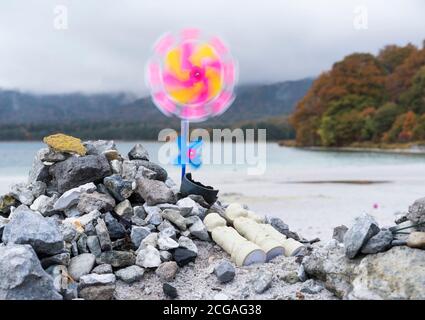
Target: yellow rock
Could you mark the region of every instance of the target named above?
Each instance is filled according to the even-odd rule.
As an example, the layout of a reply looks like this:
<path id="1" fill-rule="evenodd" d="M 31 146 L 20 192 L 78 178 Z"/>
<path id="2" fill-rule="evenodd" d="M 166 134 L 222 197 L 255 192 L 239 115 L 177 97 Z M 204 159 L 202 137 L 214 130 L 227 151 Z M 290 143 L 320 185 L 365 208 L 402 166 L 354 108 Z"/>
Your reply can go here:
<path id="1" fill-rule="evenodd" d="M 86 154 L 86 149 L 82 143 L 80 139 L 70 136 L 63 134 L 55 134 L 45 137 L 43 140 L 47 145 L 56 151 L 72 153 L 76 153 L 82 156 Z"/>

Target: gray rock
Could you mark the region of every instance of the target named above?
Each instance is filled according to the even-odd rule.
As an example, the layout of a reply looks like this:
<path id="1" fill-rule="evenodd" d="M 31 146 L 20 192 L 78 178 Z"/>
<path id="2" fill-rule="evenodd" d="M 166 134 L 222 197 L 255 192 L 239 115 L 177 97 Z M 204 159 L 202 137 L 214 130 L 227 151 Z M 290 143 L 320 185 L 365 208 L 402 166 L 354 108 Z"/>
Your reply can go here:
<path id="1" fill-rule="evenodd" d="M 222 283 L 226 283 L 232 280 L 235 276 L 235 268 L 233 264 L 227 260 L 223 259 L 215 266 L 214 271 L 215 275 L 216 275 L 218 280 Z"/>
<path id="2" fill-rule="evenodd" d="M 271 272 L 267 271 L 258 274 L 255 278 L 253 282 L 253 288 L 256 293 L 260 294 L 264 292 L 270 288 L 272 284 L 272 282 L 273 276 Z"/>
<path id="3" fill-rule="evenodd" d="M 189 216 L 190 215 L 199 215 L 199 210 L 198 206 L 199 206 L 196 202 L 189 197 L 184 197 L 186 198 L 181 199 L 178 201 L 177 202 L 177 206 L 179 207 L 181 215 L 185 217 Z"/>
<path id="4" fill-rule="evenodd" d="M 80 254 L 83 253 L 88 253 L 89 251 L 87 245 L 87 235 L 84 233 L 82 233 L 78 239 L 77 242 L 78 250 Z"/>
<path id="5" fill-rule="evenodd" d="M 80 225 L 83 227 L 93 222 L 101 216 L 101 213 L 97 210 L 93 210 L 93 211 L 87 214 L 77 217 L 66 218 L 63 222 L 63 224 L 65 224 L 76 225 L 74 224 Z"/>
<path id="6" fill-rule="evenodd" d="M 173 261 L 168 262 L 161 263 L 154 273 L 163 281 L 172 281 L 174 278 L 178 270 L 178 266 L 177 263 Z"/>
<path id="7" fill-rule="evenodd" d="M 53 265 L 61 265 L 68 266 L 68 265 L 70 261 L 70 253 L 66 252 L 62 253 L 60 253 L 52 256 L 41 259 L 41 261 L 40 261 L 43 268 L 45 269 Z"/>
<path id="8" fill-rule="evenodd" d="M 405 247 L 394 247 L 385 252 L 366 256 L 359 265 L 356 271 L 357 275 L 352 282 L 353 289 L 347 298 L 354 299 L 368 299 L 391 300 L 421 300 L 425 299 L 425 250 L 412 249 L 404 246 Z"/>
<path id="9" fill-rule="evenodd" d="M 177 231 L 173 225 L 172 223 L 167 220 L 163 220 L 160 225 L 157 226 L 157 230 L 166 234 L 174 239 L 175 239 L 177 232 Z"/>
<path id="10" fill-rule="evenodd" d="M 278 231 L 283 234 L 286 234 L 289 230 L 289 226 L 283 222 L 283 220 L 277 217 L 271 217 L 267 219 L 269 223 L 270 224 Z"/>
<path id="11" fill-rule="evenodd" d="M 176 241 L 169 237 L 163 236 L 160 234 L 157 241 L 159 249 L 162 250 L 171 250 L 179 247 L 179 245 Z"/>
<path id="12" fill-rule="evenodd" d="M 346 257 L 344 247 L 338 244 L 337 240 L 332 240 L 325 247 L 320 246 L 312 251 L 311 255 L 305 256 L 302 262 L 306 272 L 310 277 L 324 282 L 326 288 L 340 298 L 346 297 L 352 289 L 352 281 L 355 277 L 357 272 L 356 268 L 359 263 L 358 259 L 351 260 Z"/>
<path id="13" fill-rule="evenodd" d="M 45 153 L 48 152 L 48 148 L 43 148 L 38 151 L 35 156 L 32 165 L 29 175 L 28 179 L 28 183 L 31 184 L 40 181 L 45 183 L 49 182 L 51 178 L 49 172 L 49 166 L 45 165 L 42 160 L 41 160 Z"/>
<path id="14" fill-rule="evenodd" d="M 145 219 L 147 215 L 145 210 L 143 206 L 136 206 L 134 207 L 133 208 L 133 215 L 131 218 L 132 225 L 133 224 L 139 226 L 143 226 L 147 224 L 147 223 L 145 220 Z"/>
<path id="15" fill-rule="evenodd" d="M 111 241 L 106 224 L 105 223 L 101 218 L 97 219 L 96 231 L 99 241 L 102 251 L 107 251 L 112 249 L 112 245 Z"/>
<path id="16" fill-rule="evenodd" d="M 131 218 L 133 215 L 133 209 L 129 200 L 124 200 L 115 206 L 114 211 L 121 217 L 127 219 L 131 219 Z"/>
<path id="17" fill-rule="evenodd" d="M 324 288 L 323 286 L 318 283 L 314 280 L 313 279 L 309 279 L 303 283 L 300 290 L 302 293 L 313 294 L 317 294 L 323 290 Z"/>
<path id="18" fill-rule="evenodd" d="M 141 248 L 146 247 L 144 246 L 150 245 L 154 247 L 157 247 L 158 245 L 158 233 L 154 232 L 152 232 L 143 239 L 140 245 L 138 250 Z"/>
<path id="19" fill-rule="evenodd" d="M 36 211 L 40 212 L 43 216 L 48 216 L 53 215 L 55 211 L 53 207 L 58 198 L 57 195 L 52 195 L 54 196 L 50 197 L 44 195 L 40 195 L 39 197 L 35 199 L 33 203 L 30 207 L 30 209 Z"/>
<path id="20" fill-rule="evenodd" d="M 163 219 L 160 208 L 145 206 L 144 207 L 147 213 L 147 215 L 145 219 L 146 223 L 156 226 L 160 225 L 163 221 Z M 152 208 L 156 208 L 157 209 L 152 209 Z"/>
<path id="21" fill-rule="evenodd" d="M 74 280 L 79 281 L 80 277 L 82 276 L 90 273 L 94 266 L 96 261 L 96 257 L 92 254 L 88 253 L 84 253 L 82 254 L 72 258 L 69 264 L 68 271 L 70 275 Z"/>
<path id="22" fill-rule="evenodd" d="M 55 290 L 52 277 L 47 274 L 43 269 L 33 249 L 28 245 L 9 245 L 5 246 L 0 246 L 0 275 L 0 300 L 61 300 L 62 296 Z"/>
<path id="23" fill-rule="evenodd" d="M 162 212 L 162 217 L 173 223 L 175 225 L 181 230 L 183 230 L 183 231 L 187 229 L 186 222 L 185 218 L 181 215 L 179 211 L 170 209 L 167 209 Z"/>
<path id="24" fill-rule="evenodd" d="M 130 151 L 128 154 L 129 159 L 132 160 L 138 159 L 143 160 L 149 161 L 149 154 L 142 144 L 136 144 Z"/>
<path id="25" fill-rule="evenodd" d="M 362 247 L 361 252 L 361 253 L 366 254 L 372 254 L 385 251 L 389 249 L 391 247 L 391 243 L 394 237 L 391 231 L 387 230 L 382 230 L 368 240 L 366 244 Z"/>
<path id="26" fill-rule="evenodd" d="M 133 247 L 137 249 L 144 238 L 146 238 L 151 232 L 149 228 L 143 227 L 133 226 L 130 235 L 133 246 Z"/>
<path id="27" fill-rule="evenodd" d="M 84 147 L 85 145 L 87 155 L 101 155 L 107 151 L 110 150 L 117 150 L 115 144 L 113 140 L 96 140 L 94 141 L 91 140 L 83 142 Z"/>
<path id="28" fill-rule="evenodd" d="M 89 300 L 108 300 L 112 299 L 115 288 L 116 277 L 112 274 L 89 274 L 81 277 L 80 282 L 78 288 L 78 293 L 80 297 Z"/>
<path id="29" fill-rule="evenodd" d="M 178 296 L 177 288 L 172 285 L 169 283 L 165 282 L 164 284 L 163 282 L 163 291 L 165 295 L 173 299 L 177 298 Z"/>
<path id="30" fill-rule="evenodd" d="M 155 177 L 152 178 L 155 180 L 160 180 L 158 181 L 164 182 L 167 180 L 168 174 L 166 170 L 159 165 L 155 163 L 149 161 L 143 160 L 134 160 L 137 164 L 138 168 L 143 167 L 152 171 L 156 173 Z"/>
<path id="31" fill-rule="evenodd" d="M 146 202 L 148 206 L 153 206 L 162 203 L 175 203 L 176 199 L 174 194 L 171 189 L 168 188 L 162 181 L 154 180 L 143 178 L 138 178 L 136 182 L 137 182 L 137 187 L 136 191 Z"/>
<path id="32" fill-rule="evenodd" d="M 210 241 L 210 238 L 207 230 L 205 226 L 201 220 L 200 219 L 197 221 L 189 227 L 189 230 L 192 235 L 197 238 L 204 241 Z"/>
<path id="33" fill-rule="evenodd" d="M 136 259 L 136 264 L 142 267 L 147 268 L 154 268 L 158 267 L 161 263 L 160 254 L 158 250 L 152 246 L 151 245 L 147 245 L 147 246 L 143 248 L 139 251 L 137 256 Z"/>
<path id="34" fill-rule="evenodd" d="M 162 262 L 167 262 L 172 260 L 172 253 L 171 253 L 167 251 L 160 251 L 160 258 Z"/>
<path id="35" fill-rule="evenodd" d="M 344 237 L 344 244 L 346 252 L 346 256 L 351 259 L 355 257 L 363 246 L 368 240 L 379 232 L 379 228 L 376 222 L 372 216 L 365 214 L 356 218 L 353 225 L 346 233 Z"/>
<path id="36" fill-rule="evenodd" d="M 84 233 L 88 236 L 92 236 L 96 235 L 95 225 L 94 224 L 92 220 L 91 222 L 85 225 L 84 228 Z"/>
<path id="37" fill-rule="evenodd" d="M 85 193 L 81 195 L 77 207 L 78 211 L 82 213 L 88 213 L 97 210 L 101 212 L 105 212 L 113 210 L 116 204 L 114 199 L 110 195 L 100 193 L 95 191 L 91 193 Z"/>
<path id="38" fill-rule="evenodd" d="M 117 201 L 121 202 L 130 197 L 132 194 L 136 186 L 134 181 L 123 179 L 121 176 L 117 175 L 113 175 L 108 177 L 104 178 L 103 182 L 106 187 L 110 193 L 114 196 Z"/>
<path id="39" fill-rule="evenodd" d="M 138 266 L 134 265 L 119 270 L 115 273 L 116 277 L 121 280 L 127 283 L 132 283 L 142 279 L 142 278 L 144 274 L 144 269 Z"/>
<path id="40" fill-rule="evenodd" d="M 164 229 L 163 229 L 159 232 L 159 236 L 161 237 L 170 238 L 174 240 L 177 240 L 177 236 L 176 229 L 172 226 L 169 227 Z"/>
<path id="41" fill-rule="evenodd" d="M 180 247 L 183 248 L 187 249 L 197 254 L 198 253 L 198 249 L 195 243 L 189 238 L 185 236 L 181 236 L 178 241 Z"/>
<path id="42" fill-rule="evenodd" d="M 51 173 L 57 183 L 59 193 L 61 193 L 78 186 L 86 183 L 100 180 L 107 176 L 111 175 L 111 169 L 108 161 L 104 155 L 87 155 L 89 156 L 79 157 L 73 156 L 64 161 L 58 163 L 52 166 Z"/>
<path id="43" fill-rule="evenodd" d="M 114 175 L 115 174 L 122 175 L 123 168 L 122 167 L 122 161 L 118 160 L 114 160 L 110 161 L 111 168 Z"/>
<path id="44" fill-rule="evenodd" d="M 74 188 L 67 191 L 61 195 L 54 205 L 54 210 L 60 210 L 62 211 L 70 208 L 73 206 L 78 204 L 79 200 L 81 194 L 86 193 L 90 193 L 96 190 L 96 187 L 94 183 L 87 183 Z"/>
<path id="45" fill-rule="evenodd" d="M 62 295 L 65 300 L 70 300 L 78 298 L 77 288 L 77 284 L 73 281 L 71 281 L 68 272 L 67 268 L 63 265 L 53 265 L 46 269 L 46 271 L 53 279 L 53 284 L 56 290 Z"/>
<path id="46" fill-rule="evenodd" d="M 28 206 L 32 204 L 35 197 L 30 187 L 31 186 L 24 183 L 19 183 L 11 186 L 10 191 L 9 193 L 16 199 L 23 204 Z"/>
<path id="47" fill-rule="evenodd" d="M 100 256 L 96 258 L 96 263 L 99 264 L 110 264 L 112 267 L 117 268 L 121 268 L 133 265 L 135 264 L 135 256 L 132 252 L 111 250 L 111 251 L 102 252 Z"/>
<path id="48" fill-rule="evenodd" d="M 343 243 L 344 239 L 344 237 L 347 231 L 348 231 L 348 227 L 345 226 L 345 225 L 341 225 L 336 227 L 333 229 L 333 234 L 332 238 L 336 240 L 340 243 Z"/>
<path id="49" fill-rule="evenodd" d="M 49 162 L 53 163 L 63 161 L 67 159 L 70 155 L 65 153 L 59 152 L 49 148 L 44 148 L 39 151 L 41 151 L 40 155 L 40 160 L 43 162 Z"/>
<path id="50" fill-rule="evenodd" d="M 305 269 L 303 265 L 300 265 L 298 270 L 297 273 L 297 274 L 299 281 L 304 282 L 308 279 L 307 275 L 305 271 Z"/>
<path id="51" fill-rule="evenodd" d="M 110 238 L 113 239 L 117 239 L 122 238 L 126 236 L 126 231 L 124 227 L 121 223 L 117 222 L 119 221 L 113 217 L 111 213 L 107 212 L 105 215 L 104 220 L 108 229 Z"/>
<path id="52" fill-rule="evenodd" d="M 103 264 L 96 266 L 92 271 L 92 273 L 99 274 L 109 274 L 113 272 L 112 266 L 108 264 Z"/>
<path id="53" fill-rule="evenodd" d="M 3 232 L 4 228 L 7 224 L 9 221 L 9 219 L 5 218 L 0 216 L 0 239 L 1 239 Z"/>
<path id="54" fill-rule="evenodd" d="M 97 236 L 93 235 L 94 236 L 88 236 L 87 239 L 87 246 L 90 252 L 97 257 L 100 256 L 101 252 L 101 248 L 100 243 Z"/>
<path id="55" fill-rule="evenodd" d="M 179 247 L 180 248 L 175 249 L 173 253 L 173 257 L 174 259 L 180 267 L 182 267 L 187 264 L 191 262 L 195 261 L 196 257 L 197 257 L 197 253 L 187 249 Z"/>
<path id="56" fill-rule="evenodd" d="M 401 239 L 396 239 L 392 241 L 391 244 L 392 248 L 394 246 L 403 246 L 407 245 L 407 240 Z"/>
<path id="57" fill-rule="evenodd" d="M 55 222 L 48 218 L 45 218 L 28 210 L 29 211 L 20 211 L 13 215 L 9 223 L 4 227 L 2 239 L 5 244 L 30 244 L 38 254 L 45 255 L 53 255 L 61 252 L 64 247 L 64 243 L 62 235 L 58 227 Z"/>
<path id="58" fill-rule="evenodd" d="M 422 223 L 424 223 L 424 224 L 419 227 L 418 226 L 418 231 L 425 231 L 425 203 L 425 197 L 417 200 L 410 206 L 409 207 L 408 212 L 406 216 L 409 220 L 415 224 Z"/>

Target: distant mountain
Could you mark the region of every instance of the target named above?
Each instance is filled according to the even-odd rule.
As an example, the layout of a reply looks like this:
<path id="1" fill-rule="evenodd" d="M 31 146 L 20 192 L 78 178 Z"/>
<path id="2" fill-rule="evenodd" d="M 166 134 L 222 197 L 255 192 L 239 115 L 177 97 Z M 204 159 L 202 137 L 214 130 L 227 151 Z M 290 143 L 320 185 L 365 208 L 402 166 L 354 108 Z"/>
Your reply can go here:
<path id="1" fill-rule="evenodd" d="M 0 140 L 17 139 L 38 139 L 42 135 L 55 131 L 67 129 L 71 131 L 78 131 L 80 137 L 84 135 L 102 137 L 114 135 L 124 139 L 133 138 L 131 133 L 122 134 L 124 131 L 140 130 L 142 126 L 146 132 L 153 131 L 161 128 L 178 126 L 178 120 L 174 118 L 168 118 L 161 114 L 148 97 L 138 98 L 126 93 L 94 94 L 69 94 L 41 95 L 9 90 L 0 90 Z M 301 99 L 311 86 L 313 79 L 303 79 L 296 81 L 289 81 L 267 85 L 246 85 L 238 87 L 236 99 L 232 106 L 221 116 L 202 123 L 203 128 L 214 125 L 231 125 L 238 122 L 262 120 L 277 116 L 288 115 L 293 111 L 297 102 Z M 144 138 L 145 136 L 136 135 L 134 138 Z"/>

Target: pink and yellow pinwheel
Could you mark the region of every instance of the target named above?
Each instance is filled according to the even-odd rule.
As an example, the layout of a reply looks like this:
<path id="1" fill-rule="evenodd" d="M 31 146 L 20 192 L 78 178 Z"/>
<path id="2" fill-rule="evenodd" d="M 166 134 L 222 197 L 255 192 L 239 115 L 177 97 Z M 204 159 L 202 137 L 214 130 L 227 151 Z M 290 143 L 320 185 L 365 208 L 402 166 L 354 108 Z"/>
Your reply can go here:
<path id="1" fill-rule="evenodd" d="M 196 29 L 186 29 L 177 34 L 167 34 L 158 41 L 154 48 L 154 54 L 147 64 L 147 82 L 154 102 L 159 109 L 167 115 L 175 115 L 184 120 L 201 121 L 209 117 L 218 115 L 224 112 L 234 99 L 233 91 L 236 80 L 236 64 L 225 44 L 218 37 L 203 37 L 200 31 Z"/>

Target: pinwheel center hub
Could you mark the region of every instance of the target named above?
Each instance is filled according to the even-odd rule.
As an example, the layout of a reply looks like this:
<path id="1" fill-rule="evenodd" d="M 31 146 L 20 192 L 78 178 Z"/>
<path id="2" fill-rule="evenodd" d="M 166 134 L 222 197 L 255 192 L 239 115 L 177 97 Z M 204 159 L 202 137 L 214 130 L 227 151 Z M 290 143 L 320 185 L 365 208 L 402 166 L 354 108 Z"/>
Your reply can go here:
<path id="1" fill-rule="evenodd" d="M 204 77 L 204 73 L 202 69 L 198 67 L 194 66 L 191 71 L 191 78 L 196 81 L 201 81 Z"/>

